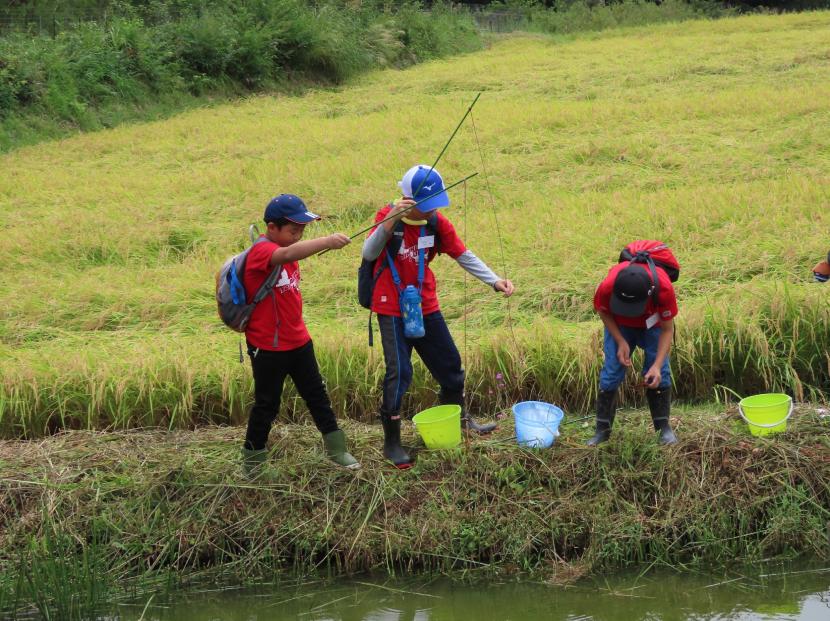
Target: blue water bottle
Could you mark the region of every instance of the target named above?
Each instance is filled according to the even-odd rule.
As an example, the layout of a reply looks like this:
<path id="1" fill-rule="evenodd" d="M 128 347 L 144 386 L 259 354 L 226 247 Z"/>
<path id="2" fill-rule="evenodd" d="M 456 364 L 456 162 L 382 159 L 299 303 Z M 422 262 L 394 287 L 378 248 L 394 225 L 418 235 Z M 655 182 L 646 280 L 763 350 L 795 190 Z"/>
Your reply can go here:
<path id="1" fill-rule="evenodd" d="M 409 285 L 401 292 L 400 299 L 400 307 L 404 329 L 404 334 L 406 338 L 422 338 L 425 334 L 422 310 L 422 299 L 419 291 L 414 285 Z"/>

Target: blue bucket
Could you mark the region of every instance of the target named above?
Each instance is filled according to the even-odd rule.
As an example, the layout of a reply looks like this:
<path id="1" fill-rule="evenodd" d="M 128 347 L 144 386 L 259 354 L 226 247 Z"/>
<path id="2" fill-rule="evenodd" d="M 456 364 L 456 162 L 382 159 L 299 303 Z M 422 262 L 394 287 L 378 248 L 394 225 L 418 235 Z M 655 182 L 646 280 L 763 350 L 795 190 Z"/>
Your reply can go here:
<path id="1" fill-rule="evenodd" d="M 551 446 L 559 434 L 558 428 L 564 416 L 564 412 L 559 408 L 549 403 L 536 401 L 527 401 L 515 404 L 512 408 L 514 416 L 517 441 L 522 446 L 536 448 L 546 448 Z"/>

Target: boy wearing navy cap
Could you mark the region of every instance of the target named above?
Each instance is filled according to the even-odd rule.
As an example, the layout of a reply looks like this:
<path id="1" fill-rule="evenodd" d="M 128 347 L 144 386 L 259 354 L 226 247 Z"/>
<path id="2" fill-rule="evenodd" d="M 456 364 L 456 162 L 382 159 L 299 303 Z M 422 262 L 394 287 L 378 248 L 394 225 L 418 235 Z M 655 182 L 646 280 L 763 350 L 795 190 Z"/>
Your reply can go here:
<path id="1" fill-rule="evenodd" d="M 386 369 L 380 415 L 384 433 L 383 453 L 398 469 L 410 468 L 412 460 L 400 443 L 400 410 L 402 398 L 412 381 L 411 354 L 413 347 L 440 386 L 439 400 L 443 404 L 459 404 L 462 408 L 462 425 L 479 433 L 491 432 L 496 425 L 478 425 L 464 409 L 464 372 L 460 355 L 439 308 L 435 276 L 428 266 L 439 252 L 449 255 L 466 271 L 508 297 L 515 291 L 511 282 L 498 276 L 466 247 L 447 218 L 437 210 L 450 204 L 441 176 L 438 171 L 420 164 L 411 168 L 399 183 L 403 198 L 378 210 L 374 222 L 392 217 L 374 229 L 365 241 L 362 254 L 364 259 L 375 262 L 375 282 L 370 309 L 378 316 Z M 411 338 L 405 335 L 400 303 L 401 291 L 408 285 L 416 285 L 420 291 L 423 320 L 423 336 Z"/>
<path id="2" fill-rule="evenodd" d="M 255 402 L 250 413 L 243 450 L 243 468 L 250 478 L 264 477 L 267 457 L 266 442 L 272 425 L 278 413 L 284 380 L 289 375 L 309 409 L 316 426 L 322 435 L 326 453 L 333 462 L 349 469 L 359 469 L 361 464 L 347 451 L 345 434 L 339 428 L 315 357 L 312 341 L 302 317 L 302 299 L 299 287 L 300 278 L 299 261 L 326 249 L 341 249 L 351 241 L 346 235 L 338 233 L 301 242 L 306 224 L 321 218 L 310 211 L 298 196 L 283 194 L 271 199 L 263 215 L 267 230 L 248 252 L 243 279 L 249 301 L 277 265 L 281 265 L 281 273 L 270 295 L 263 299 L 254 309 L 246 329 L 246 341 L 254 377 Z"/>
<path id="3" fill-rule="evenodd" d="M 678 265 L 664 244 L 654 241 L 637 241 L 626 247 L 633 250 L 633 260 L 620 262 L 611 269 L 595 291 L 594 307 L 604 323 L 604 364 L 601 372 L 596 414 L 596 433 L 586 444 L 594 446 L 608 440 L 614 420 L 617 391 L 625 377 L 626 369 L 631 366 L 631 354 L 637 345 L 644 350 L 643 383 L 654 427 L 660 434 L 659 443 L 674 444 L 677 440 L 670 426 L 671 380 L 669 357 L 673 334 L 673 319 L 677 314 L 677 303 L 671 280 L 665 268 L 666 263 L 655 262 L 648 257 L 651 251 L 667 252 L 674 267 Z"/>

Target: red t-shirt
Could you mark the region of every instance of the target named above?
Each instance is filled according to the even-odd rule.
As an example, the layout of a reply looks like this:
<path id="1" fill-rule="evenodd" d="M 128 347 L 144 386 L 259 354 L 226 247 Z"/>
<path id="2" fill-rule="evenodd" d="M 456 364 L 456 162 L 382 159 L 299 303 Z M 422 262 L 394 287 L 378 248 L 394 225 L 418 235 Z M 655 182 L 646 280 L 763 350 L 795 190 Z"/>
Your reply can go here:
<path id="1" fill-rule="evenodd" d="M 637 328 L 647 328 L 647 319 L 654 314 L 658 314 L 659 321 L 666 321 L 676 316 L 678 312 L 675 294 L 671 281 L 665 271 L 657 266 L 656 270 L 659 282 L 658 298 L 656 308 L 653 299 L 649 298 L 644 314 L 639 317 L 624 317 L 614 314 L 613 316 L 618 325 Z M 594 310 L 611 313 L 610 306 L 610 301 L 616 276 L 620 271 L 628 266 L 629 262 L 622 262 L 611 268 L 607 276 L 597 287 L 594 297 Z M 646 270 L 651 278 L 649 266 L 638 263 L 634 265 Z"/>
<path id="2" fill-rule="evenodd" d="M 302 299 L 299 287 L 300 273 L 297 261 L 282 265 L 281 273 L 274 288 L 274 296 L 268 295 L 254 309 L 246 329 L 246 340 L 255 347 L 272 351 L 286 351 L 296 349 L 308 343 L 310 336 L 302 317 Z M 256 292 L 271 272 L 270 259 L 272 255 L 280 246 L 272 241 L 262 241 L 255 244 L 248 253 L 244 273 L 244 281 L 248 302 L 251 301 Z M 278 329 L 278 345 L 274 348 L 274 336 Z"/>
<path id="3" fill-rule="evenodd" d="M 455 259 L 466 251 L 466 247 L 447 218 L 438 211 L 437 216 L 436 227 L 439 240 L 431 239 L 428 228 L 423 243 L 430 246 L 425 249 L 425 272 L 422 290 L 422 313 L 426 315 L 439 311 L 435 276 L 428 265 L 436 256 L 435 242 L 440 251 Z M 399 300 L 400 290 L 395 284 L 388 264 L 386 248 L 378 257 L 375 267 L 375 274 L 383 265 L 387 265 L 375 285 L 372 301 L 372 311 L 378 314 L 400 316 Z M 417 286 L 418 270 L 418 248 L 421 225 L 404 224 L 403 240 L 400 250 L 393 260 L 403 287 L 410 284 Z M 383 220 L 392 208 L 388 205 L 377 212 L 375 222 Z"/>

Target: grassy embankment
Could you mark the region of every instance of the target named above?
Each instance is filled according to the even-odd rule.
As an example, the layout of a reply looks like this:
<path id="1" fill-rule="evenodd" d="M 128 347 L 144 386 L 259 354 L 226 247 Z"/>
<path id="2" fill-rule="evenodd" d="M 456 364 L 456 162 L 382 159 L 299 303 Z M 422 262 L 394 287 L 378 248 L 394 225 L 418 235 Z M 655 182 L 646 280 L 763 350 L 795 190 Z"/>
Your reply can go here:
<path id="1" fill-rule="evenodd" d="M 0 529 L 4 532 L 0 558 L 0 608 L 34 604 L 53 618 L 86 618 L 144 590 L 159 590 L 196 577 L 224 576 L 224 580 L 273 579 L 281 569 L 301 575 L 373 571 L 392 572 L 468 570 L 497 576 L 526 571 L 554 581 L 569 581 L 587 573 L 633 564 L 689 569 L 803 554 L 830 556 L 830 464 L 827 420 L 806 406 L 799 409 L 785 436 L 753 441 L 734 413 L 682 409 L 678 431 L 681 441 L 675 448 L 658 448 L 645 411 L 622 411 L 615 438 L 599 451 L 582 446 L 582 433 L 568 426 L 552 450 L 532 451 L 516 448 L 509 420 L 490 440 L 473 439 L 468 450 L 420 453 L 415 469 L 392 473 L 380 455 L 381 437 L 377 427 L 349 421 L 346 427 L 364 469 L 356 474 L 333 469 L 320 456 L 319 437 L 312 426 L 282 426 L 274 434 L 274 464 L 281 474 L 279 483 L 263 487 L 244 482 L 238 475 L 238 434 L 232 428 L 191 431 L 72 432 L 29 443 L 23 452 L 19 442 L 1 441 Z"/>
<path id="2" fill-rule="evenodd" d="M 332 86 L 365 71 L 382 67 L 400 67 L 443 56 L 482 48 L 481 39 L 469 14 L 439 2 L 426 14 L 418 2 L 324 0 L 313 3 L 295 0 L 196 0 L 93 2 L 73 0 L 50 7 L 44 2 L 20 2 L 0 10 L 0 41 L 0 151 L 75 133 L 116 126 L 127 121 L 160 119 L 180 110 L 228 100 L 254 92 L 300 93 L 306 88 Z"/>
<path id="3" fill-rule="evenodd" d="M 327 219 L 309 228 L 308 235 L 358 230 L 395 191 L 395 181 L 412 162 L 430 162 L 475 92 L 485 90 L 474 114 L 496 207 L 494 216 L 482 174 L 461 192 L 447 212 L 471 248 L 519 287 L 509 305 L 475 281 L 464 284 L 464 273 L 446 257 L 435 262 L 444 312 L 465 354 L 472 403 L 483 414 L 492 414 L 521 398 L 538 397 L 584 411 L 592 401 L 600 361 L 599 324 L 591 310 L 592 290 L 626 241 L 644 237 L 662 238 L 674 248 L 684 268 L 677 288 L 681 307 L 673 362 L 677 391 L 684 400 L 710 399 L 721 384 L 739 392 L 787 389 L 799 399 L 825 400 L 830 382 L 830 289 L 810 283 L 809 267 L 827 251 L 830 118 L 830 12 L 795 15 L 752 17 L 606 32 L 562 43 L 542 37 L 513 37 L 480 54 L 362 77 L 346 89 L 297 97 L 256 97 L 243 103 L 187 113 L 168 121 L 106 131 L 17 151 L 0 157 L 0 209 L 3 215 L 0 344 L 0 426 L 7 437 L 37 436 L 54 429 L 153 426 L 187 427 L 204 421 L 240 423 L 251 397 L 250 369 L 236 362 L 238 340 L 219 323 L 213 306 L 213 273 L 227 255 L 244 247 L 247 223 L 258 220 L 266 200 L 276 192 L 295 191 Z M 353 301 L 360 242 L 303 264 L 306 317 L 339 415 L 370 420 L 376 407 L 382 359 L 366 345 L 366 313 Z M 440 168 L 448 181 L 483 169 L 469 122 L 447 152 Z M 418 364 L 409 410 L 434 402 L 433 387 Z M 287 410 L 302 412 L 289 391 Z"/>

